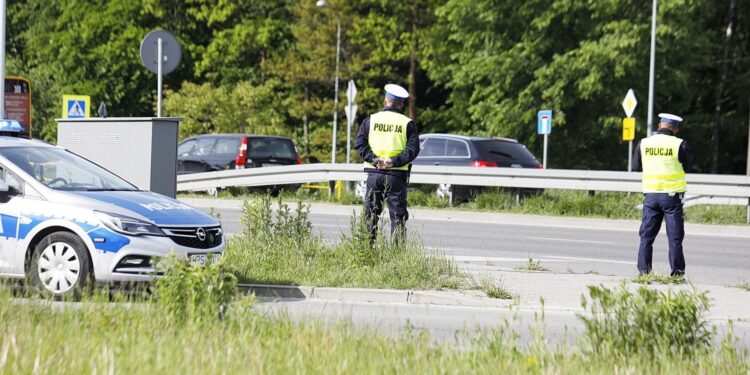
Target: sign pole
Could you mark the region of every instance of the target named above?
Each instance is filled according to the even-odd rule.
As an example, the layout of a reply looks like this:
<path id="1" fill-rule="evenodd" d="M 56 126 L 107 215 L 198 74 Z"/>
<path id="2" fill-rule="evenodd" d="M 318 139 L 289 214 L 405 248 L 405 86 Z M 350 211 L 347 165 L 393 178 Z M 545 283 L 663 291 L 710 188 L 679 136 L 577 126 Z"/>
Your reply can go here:
<path id="1" fill-rule="evenodd" d="M 547 161 L 548 141 L 548 134 L 546 131 L 544 134 L 544 142 L 543 161 L 543 169 L 547 169 Z"/>
<path id="2" fill-rule="evenodd" d="M 646 137 L 650 136 L 653 128 L 653 113 L 654 91 L 655 60 L 656 46 L 656 30 L 657 4 L 657 0 L 653 0 L 652 10 L 651 45 L 649 67 L 648 103 L 647 110 L 647 126 Z"/>
<path id="3" fill-rule="evenodd" d="M 632 156 L 633 152 L 632 147 L 632 142 L 635 136 L 635 118 L 632 117 L 634 111 L 637 105 L 637 100 L 632 89 L 630 88 L 623 101 L 622 106 L 627 117 L 623 121 L 623 131 L 622 135 L 623 139 L 629 142 L 627 160 L 628 172 L 632 172 Z"/>
<path id="4" fill-rule="evenodd" d="M 157 44 L 157 56 L 158 60 L 157 65 L 157 74 L 158 78 L 157 97 L 158 95 L 157 104 L 157 117 L 162 117 L 162 62 L 163 58 L 162 53 L 162 39 L 158 37 Z"/>
<path id="5" fill-rule="evenodd" d="M 540 110 L 537 114 L 537 134 L 540 134 L 544 136 L 543 156 L 542 169 L 547 169 L 548 137 L 549 133 L 551 133 L 552 125 L 552 110 Z"/>
<path id="6" fill-rule="evenodd" d="M 352 119 L 347 119 L 346 124 L 346 164 L 351 163 L 352 157 L 351 159 L 352 147 Z M 352 113 L 352 106 L 353 102 L 349 101 L 349 113 Z M 346 185 L 347 189 L 350 185 Z"/>
<path id="7" fill-rule="evenodd" d="M 632 145 L 633 144 L 632 140 L 629 141 L 628 156 L 627 158 L 628 162 L 628 172 L 632 172 L 632 152 L 633 154 Z"/>
<path id="8" fill-rule="evenodd" d="M 0 120 L 5 118 L 5 59 L 6 35 L 6 0 L 0 0 Z"/>

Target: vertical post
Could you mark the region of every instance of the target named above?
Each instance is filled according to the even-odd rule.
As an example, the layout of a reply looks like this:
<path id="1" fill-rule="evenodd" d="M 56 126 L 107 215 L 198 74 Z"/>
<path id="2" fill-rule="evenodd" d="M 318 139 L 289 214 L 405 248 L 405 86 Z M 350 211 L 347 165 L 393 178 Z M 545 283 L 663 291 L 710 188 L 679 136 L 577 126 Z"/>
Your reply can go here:
<path id="1" fill-rule="evenodd" d="M 548 140 L 548 134 L 545 129 L 544 137 L 544 141 L 543 160 L 543 169 L 547 169 L 547 160 Z"/>
<path id="2" fill-rule="evenodd" d="M 341 33 L 340 21 L 337 15 L 337 32 L 336 55 L 335 80 L 334 101 L 334 105 L 332 137 L 332 148 L 331 163 L 336 164 L 336 151 L 338 112 L 338 102 L 339 80 L 339 67 L 340 45 L 340 31 Z M 329 180 L 329 198 L 332 194 L 335 187 L 335 182 Z"/>
<path id="3" fill-rule="evenodd" d="M 353 121 L 353 112 L 352 114 L 353 107 L 353 103 L 349 103 L 349 112 L 352 119 L 348 119 L 347 124 L 347 142 L 346 159 L 346 163 L 349 164 L 350 163 L 351 147 L 351 129 Z"/>
<path id="4" fill-rule="evenodd" d="M 158 60 L 157 65 L 157 77 L 158 75 L 157 84 L 158 84 L 157 91 L 157 117 L 162 117 L 162 62 L 163 58 L 162 53 L 162 39 L 158 37 L 157 44 L 157 56 Z"/>
<path id="5" fill-rule="evenodd" d="M 5 58 L 6 36 L 6 0 L 0 0 L 0 119 L 5 119 Z"/>
<path id="6" fill-rule="evenodd" d="M 653 126 L 653 112 L 654 90 L 655 62 L 656 34 L 657 1 L 658 0 L 653 0 L 652 13 L 651 43 L 649 71 L 649 83 L 647 125 L 647 131 L 646 135 L 647 137 L 651 135 Z"/>
<path id="7" fill-rule="evenodd" d="M 632 145 L 632 140 L 629 141 L 628 155 L 628 159 L 627 157 L 628 163 L 628 172 L 631 172 L 632 170 L 632 152 L 633 154 Z"/>
<path id="8" fill-rule="evenodd" d="M 333 125 L 332 144 L 332 164 L 336 164 L 336 149 L 338 113 L 338 102 L 339 80 L 339 66 L 340 44 L 340 34 L 341 30 L 340 23 L 337 16 L 337 32 L 336 55 L 336 61 L 335 84 L 334 109 L 334 113 L 333 117 L 334 121 Z"/>
<path id="9" fill-rule="evenodd" d="M 748 147 L 747 151 L 746 168 L 746 175 L 750 177 L 750 99 L 748 102 L 748 144 L 747 142 Z"/>

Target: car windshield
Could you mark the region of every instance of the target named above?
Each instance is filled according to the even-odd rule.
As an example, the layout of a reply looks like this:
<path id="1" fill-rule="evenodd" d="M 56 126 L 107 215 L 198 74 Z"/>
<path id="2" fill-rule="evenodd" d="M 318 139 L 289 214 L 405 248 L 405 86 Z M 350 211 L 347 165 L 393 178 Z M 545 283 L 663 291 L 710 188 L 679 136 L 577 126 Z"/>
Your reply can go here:
<path id="1" fill-rule="evenodd" d="M 135 191 L 139 189 L 124 180 L 101 167 L 83 158 L 65 150 L 53 147 L 9 147 L 0 149 L 0 154 L 39 181 L 49 187 L 56 190 L 93 191 Z"/>

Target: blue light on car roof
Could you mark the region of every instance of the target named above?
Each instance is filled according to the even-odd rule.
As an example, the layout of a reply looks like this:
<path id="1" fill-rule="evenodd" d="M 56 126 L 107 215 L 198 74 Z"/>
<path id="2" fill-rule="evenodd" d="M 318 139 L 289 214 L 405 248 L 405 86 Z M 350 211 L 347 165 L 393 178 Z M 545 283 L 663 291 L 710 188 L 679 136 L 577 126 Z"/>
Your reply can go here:
<path id="1" fill-rule="evenodd" d="M 0 132 L 14 132 L 19 133 L 23 131 L 23 128 L 17 120 L 0 120 Z"/>

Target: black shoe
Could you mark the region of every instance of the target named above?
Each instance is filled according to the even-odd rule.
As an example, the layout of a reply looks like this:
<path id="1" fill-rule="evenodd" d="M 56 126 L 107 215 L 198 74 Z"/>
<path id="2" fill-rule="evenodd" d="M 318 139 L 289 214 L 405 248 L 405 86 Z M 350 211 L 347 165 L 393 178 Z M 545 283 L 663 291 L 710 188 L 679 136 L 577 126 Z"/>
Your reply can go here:
<path id="1" fill-rule="evenodd" d="M 683 270 L 674 270 L 671 272 L 671 276 L 674 277 L 684 277 L 685 273 L 685 271 Z"/>

